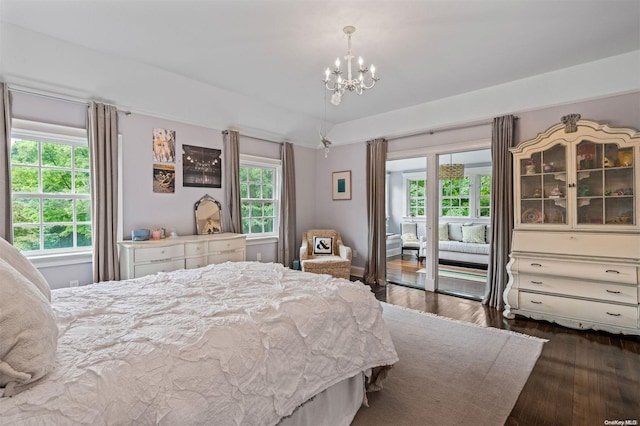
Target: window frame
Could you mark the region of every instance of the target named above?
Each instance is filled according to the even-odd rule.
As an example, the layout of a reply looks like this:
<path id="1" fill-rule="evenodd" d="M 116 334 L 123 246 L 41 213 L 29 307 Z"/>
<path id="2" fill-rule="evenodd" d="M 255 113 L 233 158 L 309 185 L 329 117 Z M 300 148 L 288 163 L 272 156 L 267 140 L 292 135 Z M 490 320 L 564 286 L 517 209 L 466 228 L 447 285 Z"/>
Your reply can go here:
<path id="1" fill-rule="evenodd" d="M 491 218 L 492 208 L 489 202 L 489 207 L 481 207 L 480 200 L 483 196 L 480 194 L 481 184 L 481 176 L 488 176 L 492 179 L 491 169 L 490 165 L 481 167 L 465 168 L 465 172 L 464 176 L 469 178 L 469 216 L 446 216 L 442 215 L 443 206 L 442 205 L 443 180 L 438 182 L 439 195 L 438 200 L 439 208 L 438 212 L 441 219 L 450 220 L 460 219 L 481 220 L 488 220 Z M 489 212 L 489 216 L 481 216 L 480 212 L 481 208 L 488 208 Z M 488 196 L 490 201 L 491 197 L 490 192 Z"/>
<path id="2" fill-rule="evenodd" d="M 281 195 L 282 181 L 282 164 L 281 160 L 271 158 L 254 156 L 245 154 L 240 154 L 239 163 L 239 167 L 254 167 L 274 169 L 273 188 L 273 198 L 261 198 L 257 199 L 245 198 L 240 198 L 240 203 L 247 202 L 264 202 L 271 201 L 274 205 L 273 232 L 253 233 L 247 233 L 241 232 L 246 236 L 247 240 L 270 239 L 277 240 L 279 236 L 280 222 Z M 241 217 L 241 224 L 244 220 L 244 217 Z"/>
<path id="3" fill-rule="evenodd" d="M 427 179 L 426 172 L 409 172 L 405 173 L 402 173 L 403 183 L 404 205 L 404 220 L 412 218 L 426 218 L 426 214 L 428 210 L 427 201 L 428 200 L 427 193 Z M 411 216 L 411 209 L 410 205 L 411 201 L 410 192 L 410 182 L 415 181 L 419 181 L 422 180 L 425 182 L 424 189 L 425 193 L 423 197 L 424 201 L 424 215 L 417 215 Z"/>
<path id="4" fill-rule="evenodd" d="M 91 213 L 88 221 L 78 221 L 75 206 L 73 209 L 71 224 L 74 228 L 74 247 L 50 249 L 45 249 L 43 227 L 51 224 L 44 221 L 43 199 L 71 199 L 74 205 L 76 200 L 88 200 L 91 209 L 91 165 L 86 169 L 78 169 L 84 172 L 89 171 L 89 194 L 67 193 L 44 193 L 42 186 L 42 171 L 48 169 L 55 169 L 42 164 L 42 143 L 57 143 L 72 146 L 72 160 L 73 158 L 73 148 L 80 146 L 89 149 L 86 129 L 67 126 L 57 125 L 20 119 L 12 119 L 11 140 L 29 140 L 38 142 L 38 165 L 26 165 L 26 167 L 36 168 L 38 172 L 38 193 L 24 193 L 11 191 L 12 204 L 14 199 L 37 199 L 40 203 L 39 222 L 33 226 L 38 226 L 40 235 L 39 234 L 40 250 L 26 250 L 21 252 L 27 257 L 38 267 L 67 265 L 77 263 L 84 263 L 91 258 L 93 246 L 77 246 L 76 233 L 77 225 L 92 225 Z M 70 167 L 61 167 L 70 170 L 73 176 L 76 169 L 73 159 Z M 12 217 L 12 232 L 15 225 Z M 10 158 L 11 168 L 13 164 Z"/>

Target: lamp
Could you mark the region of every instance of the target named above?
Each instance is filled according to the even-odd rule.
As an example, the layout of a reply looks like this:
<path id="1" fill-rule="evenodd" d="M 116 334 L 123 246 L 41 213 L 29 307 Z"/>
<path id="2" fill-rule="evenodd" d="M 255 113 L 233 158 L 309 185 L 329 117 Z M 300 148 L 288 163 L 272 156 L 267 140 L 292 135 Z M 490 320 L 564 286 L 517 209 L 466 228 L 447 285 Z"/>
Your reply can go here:
<path id="1" fill-rule="evenodd" d="M 346 90 L 362 95 L 364 90 L 372 88 L 379 79 L 375 74 L 375 68 L 373 64 L 369 67 L 365 67 L 362 57 L 358 58 L 359 69 L 357 78 L 352 78 L 352 59 L 356 57 L 351 54 L 351 36 L 355 31 L 355 27 L 351 26 L 345 26 L 342 31 L 348 36 L 348 44 L 347 55 L 343 57 L 347 62 L 347 78 L 343 80 L 340 65 L 340 58 L 337 57 L 333 71 L 328 67 L 325 71 L 324 83 L 327 90 L 332 91 L 331 103 L 336 106 L 340 104 L 342 96 Z"/>
<path id="2" fill-rule="evenodd" d="M 462 179 L 464 176 L 464 164 L 452 164 L 452 154 L 448 154 L 450 155 L 450 164 L 443 164 L 439 166 L 439 180 L 458 179 Z"/>

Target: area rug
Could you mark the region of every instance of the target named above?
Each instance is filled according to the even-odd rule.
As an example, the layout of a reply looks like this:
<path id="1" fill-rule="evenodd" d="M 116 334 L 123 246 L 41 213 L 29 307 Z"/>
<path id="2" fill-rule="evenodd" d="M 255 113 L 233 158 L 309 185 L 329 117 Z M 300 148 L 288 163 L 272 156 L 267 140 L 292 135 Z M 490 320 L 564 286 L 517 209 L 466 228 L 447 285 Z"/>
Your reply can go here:
<path id="1" fill-rule="evenodd" d="M 457 266 L 453 265 L 438 265 L 438 272 L 441 277 L 442 276 L 452 278 L 462 279 L 479 282 L 486 282 L 487 271 L 481 269 Z M 423 268 L 416 271 L 416 273 L 425 273 L 427 272 L 425 268 Z"/>
<path id="2" fill-rule="evenodd" d="M 415 311 L 383 303 L 383 316 L 388 326 L 400 360 L 390 371 L 381 391 L 368 394 L 369 406 L 360 409 L 352 424 L 356 426 L 401 425 L 503 425 L 514 406 L 520 393 L 542 350 L 544 340 L 509 331 L 482 327 Z"/>

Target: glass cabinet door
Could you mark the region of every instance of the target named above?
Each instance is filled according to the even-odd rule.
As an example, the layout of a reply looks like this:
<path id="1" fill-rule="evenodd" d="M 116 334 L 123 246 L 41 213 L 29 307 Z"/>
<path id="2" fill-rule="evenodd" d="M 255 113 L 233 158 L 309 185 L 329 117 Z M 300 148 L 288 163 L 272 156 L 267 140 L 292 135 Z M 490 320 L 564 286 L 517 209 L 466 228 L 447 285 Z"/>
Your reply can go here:
<path id="1" fill-rule="evenodd" d="M 520 205 L 521 216 L 520 221 L 524 224 L 550 224 L 567 225 L 567 219 L 567 150 L 565 145 L 558 143 L 543 151 L 532 153 L 531 157 L 520 159 L 520 188 L 521 192 Z"/>
<path id="2" fill-rule="evenodd" d="M 577 225 L 635 225 L 634 198 L 635 191 L 634 184 L 634 154 L 632 148 L 623 148 L 615 143 L 595 143 L 586 139 L 576 145 L 576 177 Z"/>

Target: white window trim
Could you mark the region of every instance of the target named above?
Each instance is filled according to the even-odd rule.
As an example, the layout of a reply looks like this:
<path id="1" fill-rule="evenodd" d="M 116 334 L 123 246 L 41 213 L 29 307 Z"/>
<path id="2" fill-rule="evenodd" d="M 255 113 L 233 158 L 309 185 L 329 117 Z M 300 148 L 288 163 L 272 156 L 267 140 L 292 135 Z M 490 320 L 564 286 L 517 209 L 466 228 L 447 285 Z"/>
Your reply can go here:
<path id="1" fill-rule="evenodd" d="M 470 188 L 469 195 L 469 216 L 440 216 L 441 219 L 449 221 L 464 220 L 462 219 L 477 221 L 490 220 L 490 217 L 484 217 L 479 215 L 480 209 L 480 176 L 485 175 L 491 176 L 492 170 L 490 166 L 483 167 L 465 168 L 465 177 L 469 177 L 469 184 Z M 439 212 L 442 212 L 442 199 L 440 195 L 439 196 Z M 439 180 L 439 193 L 442 194 L 442 184 Z"/>
<path id="2" fill-rule="evenodd" d="M 274 229 L 274 233 L 264 233 L 256 235 L 246 234 L 247 244 L 251 246 L 250 241 L 259 241 L 261 243 L 277 242 L 279 239 L 279 231 L 281 219 L 280 217 L 281 199 L 282 175 L 282 161 L 279 159 L 249 155 L 245 154 L 240 154 L 239 159 L 240 166 L 273 167 L 276 169 L 276 175 L 274 185 L 274 199 L 277 203 L 277 208 L 275 212 Z"/>
<path id="3" fill-rule="evenodd" d="M 32 138 L 43 141 L 55 142 L 59 142 L 76 146 L 86 146 L 88 143 L 87 132 L 85 128 L 79 128 L 46 123 L 14 118 L 12 119 L 11 138 L 19 137 L 28 139 Z M 54 251 L 48 252 L 25 253 L 25 255 L 37 268 L 44 267 L 48 267 L 63 266 L 72 264 L 91 263 L 92 259 L 92 247 L 62 251 L 64 252 L 58 252 Z M 52 134 L 63 135 L 63 138 L 52 137 Z"/>
<path id="4" fill-rule="evenodd" d="M 427 180 L 426 172 L 408 172 L 406 173 L 402 173 L 403 183 L 404 205 L 404 211 L 403 220 L 410 220 L 411 218 L 409 214 L 409 180 Z M 428 198 L 427 195 L 427 188 L 425 184 L 425 213 L 427 210 L 426 203 Z M 425 214 L 420 216 L 414 216 L 413 218 L 426 218 Z"/>

